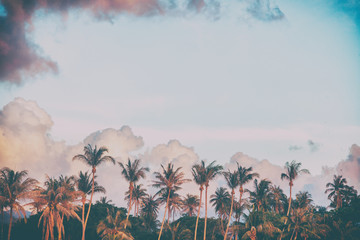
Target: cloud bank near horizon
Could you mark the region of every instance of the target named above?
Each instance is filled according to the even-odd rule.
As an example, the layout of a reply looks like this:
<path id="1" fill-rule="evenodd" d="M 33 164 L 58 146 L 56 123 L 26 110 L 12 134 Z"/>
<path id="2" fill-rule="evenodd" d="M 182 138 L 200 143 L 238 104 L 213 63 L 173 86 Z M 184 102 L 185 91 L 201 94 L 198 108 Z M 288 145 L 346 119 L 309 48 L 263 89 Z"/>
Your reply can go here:
<path id="1" fill-rule="evenodd" d="M 50 176 L 69 175 L 78 175 L 79 170 L 86 171 L 88 167 L 78 161 L 72 162 L 72 156 L 83 152 L 83 146 L 89 144 L 108 147 L 108 154 L 115 157 L 117 161 L 125 162 L 129 158 L 142 158 L 143 164 L 151 168 L 151 172 L 160 171 L 160 164 L 165 165 L 171 161 L 177 167 L 182 167 L 187 177 L 191 179 L 190 169 L 200 158 L 193 148 L 182 145 L 180 141 L 174 139 L 165 144 L 159 144 L 141 153 L 144 143 L 143 137 L 135 135 L 129 126 L 124 126 L 117 130 L 111 128 L 89 134 L 82 142 L 70 146 L 64 141 L 55 141 L 50 134 L 53 123 L 50 115 L 33 101 L 17 98 L 5 106 L 0 112 L 0 167 L 8 167 L 18 170 L 29 170 L 30 176 L 43 181 L 46 173 Z M 307 190 L 311 193 L 316 204 L 327 205 L 327 199 L 324 193 L 326 183 L 332 181 L 333 174 L 340 174 L 347 178 L 349 184 L 360 190 L 360 146 L 355 144 L 351 146 L 349 155 L 346 159 L 341 161 L 334 167 L 324 166 L 321 175 L 302 175 L 295 181 L 294 192 Z M 251 167 L 260 174 L 261 179 L 267 178 L 275 184 L 281 186 L 286 193 L 289 185 L 280 179 L 280 175 L 284 171 L 283 167 L 266 160 L 259 160 L 239 152 L 233 155 L 230 160 L 224 163 L 217 162 L 224 165 L 224 169 L 234 170 L 237 162 L 246 167 Z M 126 204 L 123 199 L 127 186 L 120 174 L 120 167 L 107 165 L 99 168 L 99 183 L 107 189 L 107 195 L 117 204 L 122 205 Z M 199 188 L 193 183 L 188 183 L 182 192 L 196 194 Z M 211 187 L 209 191 L 215 191 L 216 187 L 225 185 L 224 181 L 220 176 Z M 142 182 L 149 189 L 152 177 L 148 174 L 147 180 Z M 253 187 L 249 184 L 249 188 Z"/>

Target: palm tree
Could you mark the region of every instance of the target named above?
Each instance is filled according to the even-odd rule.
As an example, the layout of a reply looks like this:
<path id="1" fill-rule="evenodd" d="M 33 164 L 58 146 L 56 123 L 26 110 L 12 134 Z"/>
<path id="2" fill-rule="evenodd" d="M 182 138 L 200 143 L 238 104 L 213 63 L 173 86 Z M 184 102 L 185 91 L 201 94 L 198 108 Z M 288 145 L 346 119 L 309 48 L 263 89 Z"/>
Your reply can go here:
<path id="1" fill-rule="evenodd" d="M 258 210 L 259 211 L 266 210 L 269 208 L 270 196 L 269 197 L 270 190 L 270 186 L 271 182 L 265 179 L 261 180 L 258 184 L 258 182 L 256 178 L 254 181 L 254 191 L 251 191 L 247 190 L 250 194 L 250 202 L 253 203 L 254 208 Z"/>
<path id="2" fill-rule="evenodd" d="M 207 199 L 207 195 L 209 184 L 210 181 L 214 179 L 219 174 L 220 174 L 223 168 L 221 165 L 215 165 L 215 163 L 216 161 L 211 162 L 206 168 L 205 165 L 204 161 L 201 161 L 201 163 L 202 167 L 205 167 L 205 171 L 204 179 L 205 181 L 205 212 L 204 231 L 204 240 L 206 240 L 206 236 L 207 220 L 207 204 L 208 200 Z"/>
<path id="3" fill-rule="evenodd" d="M 251 173 L 252 171 L 252 167 L 247 168 L 245 167 L 240 166 L 239 163 L 237 163 L 239 180 L 239 189 L 240 195 L 239 202 L 241 205 L 242 198 L 243 192 L 244 194 L 244 190 L 243 186 L 254 178 L 257 177 L 259 177 L 259 174 L 257 173 Z"/>
<path id="4" fill-rule="evenodd" d="M 7 201 L 5 193 L 5 184 L 0 176 L 0 203 L 1 221 L 1 228 L 0 239 L 3 239 L 3 234 L 4 216 L 4 210 L 7 205 Z"/>
<path id="5" fill-rule="evenodd" d="M 302 164 L 297 162 L 293 160 L 291 163 L 287 162 L 285 164 L 286 173 L 282 173 L 281 175 L 281 179 L 287 179 L 289 182 L 290 190 L 289 203 L 288 207 L 287 216 L 288 217 L 290 212 L 292 195 L 292 188 L 294 184 L 293 183 L 297 176 L 303 173 L 305 173 L 310 174 L 309 170 L 305 169 L 300 169 Z M 286 225 L 287 220 L 286 218 L 285 223 Z"/>
<path id="6" fill-rule="evenodd" d="M 195 195 L 187 194 L 185 198 L 182 201 L 182 208 L 183 212 L 189 216 L 190 218 L 195 213 L 196 209 L 196 207 L 198 207 L 200 203 L 199 197 Z"/>
<path id="7" fill-rule="evenodd" d="M 40 203 L 42 211 L 42 213 L 39 219 L 39 226 L 42 220 L 43 222 L 43 236 L 45 240 L 49 239 L 54 240 L 54 228 L 56 228 L 59 235 L 57 239 L 61 240 L 61 234 L 64 234 L 63 217 L 65 216 L 69 217 L 73 217 L 81 221 L 75 211 L 79 208 L 73 203 L 78 195 L 77 192 L 73 191 L 69 187 L 65 185 L 63 181 L 47 177 L 46 175 L 45 189 L 41 188 L 36 189 L 35 192 L 34 201 Z"/>
<path id="8" fill-rule="evenodd" d="M 76 180 L 76 185 L 79 192 L 81 196 L 82 208 L 81 222 L 82 224 L 82 231 L 85 232 L 86 225 L 85 224 L 85 205 L 87 200 L 86 197 L 91 194 L 93 190 L 92 188 L 93 184 L 92 181 L 91 176 L 88 172 L 82 173 L 84 172 L 80 171 L 79 176 Z M 94 193 L 100 192 L 102 193 L 106 193 L 105 188 L 101 186 L 95 181 L 94 184 Z M 98 176 L 94 176 L 94 180 L 96 177 Z"/>
<path id="9" fill-rule="evenodd" d="M 283 202 L 287 201 L 286 196 L 283 192 L 283 190 L 278 186 L 273 185 L 271 186 L 270 187 L 270 191 L 269 195 L 272 207 L 278 215 L 281 212 L 279 211 L 283 212 L 284 210 Z"/>
<path id="10" fill-rule="evenodd" d="M 134 239 L 130 233 L 126 231 L 125 227 L 126 225 L 130 225 L 130 223 L 126 223 L 127 220 L 125 220 L 121 219 L 121 211 L 117 211 L 115 217 L 112 215 L 114 215 L 108 208 L 108 215 L 105 220 L 100 221 L 100 222 L 97 227 L 97 233 L 101 235 L 100 236 L 102 240 L 130 240 Z"/>
<path id="11" fill-rule="evenodd" d="M 0 180 L 3 187 L 3 204 L 10 208 L 10 215 L 8 235 L 8 240 L 10 240 L 12 224 L 13 216 L 13 210 L 17 213 L 19 217 L 23 216 L 26 220 L 26 213 L 20 202 L 21 201 L 30 198 L 32 194 L 32 190 L 38 182 L 38 181 L 32 178 L 27 178 L 28 172 L 24 170 L 24 171 L 15 172 L 9 168 L 5 167 L 0 170 Z"/>
<path id="12" fill-rule="evenodd" d="M 139 207 L 143 204 L 143 199 L 148 195 L 145 188 L 142 188 L 143 185 L 142 184 L 138 185 L 134 184 L 133 189 L 132 196 L 134 208 L 134 216 L 138 216 Z M 126 193 L 125 200 L 129 200 L 130 198 L 130 196 L 129 189 Z"/>
<path id="13" fill-rule="evenodd" d="M 231 197 L 227 190 L 225 188 L 221 187 L 216 189 L 215 194 L 211 195 L 210 197 L 210 201 L 215 209 L 215 211 L 219 216 L 221 220 L 221 227 L 223 233 L 224 231 L 223 222 L 228 214 L 229 214 L 231 202 Z"/>
<path id="14" fill-rule="evenodd" d="M 82 240 L 85 240 L 85 231 L 92 204 L 92 201 L 95 189 L 95 179 L 96 167 L 105 162 L 111 162 L 115 165 L 115 161 L 113 157 L 109 156 L 103 156 L 105 152 L 108 152 L 108 149 L 105 147 L 100 147 L 98 150 L 96 144 L 94 149 L 89 143 L 88 145 L 84 147 L 84 154 L 79 154 L 73 157 L 72 161 L 76 160 L 80 160 L 84 162 L 84 163 L 92 168 L 92 189 L 89 203 L 89 207 L 86 216 L 83 230 L 82 235 Z"/>
<path id="15" fill-rule="evenodd" d="M 342 207 L 342 198 L 345 194 L 345 190 L 347 181 L 346 178 L 343 178 L 342 175 L 334 175 L 333 182 L 332 184 L 331 182 L 326 184 L 326 188 L 327 188 L 325 192 L 326 193 L 330 192 L 327 198 L 331 200 L 333 198 L 336 203 L 336 209 Z"/>
<path id="16" fill-rule="evenodd" d="M 302 208 L 307 210 L 311 207 L 311 203 L 313 200 L 311 199 L 312 197 L 310 193 L 306 191 L 300 191 L 300 192 L 296 194 L 296 198 L 294 204 L 294 206 L 296 202 L 296 207 L 298 208 Z"/>
<path id="17" fill-rule="evenodd" d="M 184 178 L 184 174 L 181 170 L 181 166 L 175 170 L 174 169 L 174 165 L 170 163 L 169 163 L 166 169 L 162 164 L 161 166 L 162 170 L 162 174 L 161 172 L 155 172 L 155 177 L 156 179 L 153 184 L 153 187 L 161 189 L 156 193 L 159 194 L 163 192 L 168 192 L 164 215 L 162 222 L 162 223 L 159 234 L 158 240 L 160 240 L 164 224 L 170 196 L 171 191 L 176 191 L 182 188 L 179 186 L 188 181 L 190 180 Z"/>
<path id="18" fill-rule="evenodd" d="M 109 199 L 107 199 L 106 195 L 105 197 L 100 197 L 100 198 L 97 202 L 96 200 L 96 204 L 108 205 L 113 206 L 115 205 L 111 202 L 113 201 Z"/>
<path id="19" fill-rule="evenodd" d="M 160 203 L 158 199 L 155 199 L 155 196 L 149 195 L 143 199 L 143 205 L 141 209 L 141 215 L 144 220 L 144 224 L 146 229 L 150 230 L 152 229 L 156 229 L 157 221 L 156 219 L 158 214 L 159 206 Z"/>
<path id="20" fill-rule="evenodd" d="M 118 163 L 122 170 L 121 173 L 124 177 L 129 183 L 129 191 L 130 195 L 129 202 L 129 207 L 125 224 L 125 228 L 126 230 L 128 220 L 132 205 L 132 197 L 134 185 L 137 182 L 142 178 L 145 178 L 145 172 L 149 172 L 149 168 L 140 167 L 141 160 L 139 159 L 135 159 L 133 163 L 129 158 L 128 160 L 128 164 L 124 165 L 120 162 L 118 162 Z"/>
<path id="21" fill-rule="evenodd" d="M 228 222 L 224 237 L 224 240 L 226 240 L 228 231 L 230 225 L 231 217 L 232 219 L 233 203 L 234 199 L 235 189 L 239 184 L 238 172 L 236 171 L 232 172 L 231 173 L 229 169 L 228 171 L 223 173 L 224 176 L 228 186 L 231 190 L 231 204 L 229 216 Z"/>
<path id="22" fill-rule="evenodd" d="M 200 213 L 201 206 L 202 202 L 202 193 L 204 189 L 205 179 L 205 165 L 204 161 L 201 161 L 201 164 L 197 164 L 193 165 L 192 170 L 192 172 L 193 178 L 196 184 L 200 186 L 199 188 L 200 192 L 200 198 L 198 208 L 197 217 L 195 226 L 194 239 L 195 240 L 197 239 L 197 231 Z"/>
<path id="23" fill-rule="evenodd" d="M 173 226 L 167 225 L 167 229 L 170 231 L 171 235 L 171 240 L 186 240 L 191 239 L 192 232 L 184 226 L 182 225 L 180 221 L 176 224 L 173 224 Z"/>

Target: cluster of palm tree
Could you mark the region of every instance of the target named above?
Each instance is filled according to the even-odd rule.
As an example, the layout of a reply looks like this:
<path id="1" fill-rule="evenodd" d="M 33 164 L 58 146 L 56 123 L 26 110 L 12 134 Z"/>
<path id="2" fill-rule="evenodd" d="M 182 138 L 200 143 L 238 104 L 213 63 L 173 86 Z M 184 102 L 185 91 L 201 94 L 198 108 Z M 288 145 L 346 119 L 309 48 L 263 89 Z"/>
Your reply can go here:
<path id="1" fill-rule="evenodd" d="M 344 214 L 349 215 L 347 207 L 353 208 L 359 205 L 360 198 L 353 186 L 348 186 L 345 178 L 335 175 L 333 181 L 327 184 L 325 192 L 331 202 L 332 211 L 313 205 L 312 198 L 308 191 L 299 192 L 292 198 L 294 182 L 299 175 L 310 171 L 301 168 L 301 163 L 293 161 L 285 163 L 284 172 L 278 177 L 289 182 L 289 198 L 280 187 L 272 184 L 270 180 L 261 178 L 251 167 L 245 167 L 238 163 L 234 171 L 224 169 L 214 161 L 208 164 L 204 160 L 192 166 L 191 171 L 194 183 L 199 186 L 199 195 L 186 194 L 183 198 L 180 193 L 183 184 L 192 181 L 187 179 L 181 167 L 176 167 L 171 163 L 161 166 L 161 170 L 155 173 L 151 186 L 158 190 L 151 196 L 139 181 L 146 178 L 149 168 L 141 166 L 141 159 L 129 160 L 125 163 L 118 162 L 120 173 L 129 185 L 124 197 L 128 204 L 125 211 L 118 209 L 104 196 L 96 203 L 107 207 L 107 216 L 97 222 L 96 231 L 100 239 L 135 239 L 135 229 L 156 235 L 158 239 L 195 239 L 199 238 L 222 239 L 285 239 L 322 239 L 337 235 L 339 239 L 351 239 L 360 232 L 359 217 L 343 218 Z M 105 189 L 98 184 L 96 172 L 98 166 L 106 162 L 116 163 L 113 157 L 104 155 L 109 150 L 105 147 L 98 148 L 88 145 L 84 147 L 84 154 L 78 154 L 72 159 L 82 161 L 91 168 L 91 173 L 80 171 L 78 176 L 61 176 L 57 178 L 46 176 L 44 187 L 40 187 L 35 179 L 27 177 L 27 171 L 16 172 L 8 168 L 0 169 L 0 207 L 2 219 L 1 232 L 1 239 L 3 239 L 4 212 L 9 213 L 8 240 L 10 240 L 14 212 L 17 219 L 26 219 L 25 205 L 29 206 L 38 217 L 38 224 L 42 229 L 42 238 L 46 240 L 64 239 L 65 233 L 64 223 L 73 219 L 81 223 L 82 231 L 82 240 L 84 240 L 95 193 L 106 193 Z M 218 187 L 208 198 L 210 182 L 222 176 L 228 187 Z M 219 218 L 208 218 L 208 201 Z M 157 220 L 162 204 L 164 208 L 164 214 L 161 222 Z M 182 218 L 174 219 L 176 214 L 182 214 Z M 246 188 L 251 182 L 253 187 Z M 201 217 L 201 208 L 205 211 Z M 235 194 L 238 189 L 239 195 Z"/>

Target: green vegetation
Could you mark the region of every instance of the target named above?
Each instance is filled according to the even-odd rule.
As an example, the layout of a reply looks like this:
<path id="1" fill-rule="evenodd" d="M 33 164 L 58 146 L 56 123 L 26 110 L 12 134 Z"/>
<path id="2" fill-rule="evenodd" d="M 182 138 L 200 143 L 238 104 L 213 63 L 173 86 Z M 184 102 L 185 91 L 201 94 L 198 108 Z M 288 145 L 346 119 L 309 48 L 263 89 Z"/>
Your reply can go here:
<path id="1" fill-rule="evenodd" d="M 315 206 L 310 193 L 306 191 L 297 192 L 292 199 L 292 188 L 298 175 L 309 171 L 301 168 L 301 164 L 294 161 L 285 164 L 285 172 L 279 178 L 289 180 L 290 192 L 289 198 L 280 187 L 272 184 L 271 179 L 258 179 L 260 175 L 238 163 L 235 171 L 222 171 L 222 166 L 216 165 L 214 161 L 207 165 L 202 161 L 191 168 L 195 187 L 198 184 L 200 192 L 199 196 L 188 194 L 181 196 L 179 192 L 183 184 L 191 180 L 186 179 L 182 168 L 170 163 L 166 166 L 161 166 L 161 172 L 155 172 L 152 187 L 159 189 L 155 195 L 149 195 L 145 186 L 137 183 L 151 170 L 141 166 L 141 160 L 128 160 L 126 165 L 119 163 L 119 172 L 130 185 L 124 199 L 129 203 L 126 207 L 117 207 L 107 197 L 102 197 L 94 205 L 92 201 L 95 193 L 106 193 L 104 188 L 96 180 L 96 167 L 106 161 L 115 162 L 111 156 L 103 156 L 107 149 L 103 147 L 99 148 L 88 145 L 84 148 L 84 155 L 76 155 L 73 160 L 81 160 L 91 167 L 92 173 L 80 171 L 78 176 L 61 176 L 57 178 L 47 176 L 42 187 L 35 179 L 27 178 L 27 171 L 16 172 L 8 168 L 0 169 L 0 202 L 1 224 L 0 239 L 17 240 L 29 239 L 60 240 L 88 240 L 108 239 L 115 240 L 123 239 L 150 240 L 183 240 L 201 238 L 212 240 L 229 239 L 262 239 L 310 240 L 317 239 L 342 240 L 356 240 L 360 234 L 360 197 L 354 187 L 348 186 L 345 177 L 335 175 L 332 182 L 327 183 L 323 190 L 331 202 L 328 207 Z M 222 177 L 228 188 L 220 187 L 210 194 L 210 203 L 218 217 L 207 218 L 207 196 L 210 183 L 216 176 Z M 202 194 L 205 189 L 204 217 L 199 215 L 202 205 Z M 164 211 L 162 222 L 158 220 L 159 211 L 162 206 Z M 32 210 L 32 214 L 27 217 L 25 208 Z M 174 219 L 174 214 L 182 214 L 180 218 Z M 239 199 L 235 193 L 235 189 L 239 191 Z M 246 190 L 247 185 L 253 186 Z"/>

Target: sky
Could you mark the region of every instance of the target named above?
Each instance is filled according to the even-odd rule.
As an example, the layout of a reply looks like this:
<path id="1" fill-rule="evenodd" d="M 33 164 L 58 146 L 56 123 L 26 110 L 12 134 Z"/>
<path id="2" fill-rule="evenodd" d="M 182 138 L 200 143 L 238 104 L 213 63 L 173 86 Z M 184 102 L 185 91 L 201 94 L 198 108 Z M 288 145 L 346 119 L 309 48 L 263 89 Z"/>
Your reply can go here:
<path id="1" fill-rule="evenodd" d="M 87 167 L 70 159 L 81 152 L 85 144 L 106 145 L 109 149 L 109 153 L 119 161 L 139 157 L 153 171 L 159 171 L 159 165 L 172 161 L 177 166 L 182 166 L 189 179 L 191 166 L 200 160 L 215 161 L 233 170 L 237 162 L 249 166 L 287 191 L 288 185 L 279 179 L 285 162 L 295 160 L 301 162 L 303 167 L 310 170 L 311 175 L 301 177 L 295 185 L 295 191 L 309 190 L 317 204 L 328 205 L 324 192 L 326 182 L 331 181 L 334 174 L 341 174 L 347 177 L 349 183 L 360 191 L 360 4 L 355 1 L 236 0 L 220 1 L 215 0 L 167 1 L 146 0 L 126 1 L 75 1 L 63 4 L 59 1 L 35 1 L 28 5 L 21 1 L 1 0 L 0 9 L 0 134 L 0 167 L 8 166 L 20 170 L 27 168 L 31 176 L 43 179 L 45 175 L 74 174 Z M 120 167 L 103 166 L 98 172 L 100 184 L 110 188 L 114 178 L 121 184 Z M 124 186 L 108 189 L 108 195 L 116 204 L 123 205 Z M 220 177 L 209 191 L 215 191 L 217 186 L 225 185 Z M 198 188 L 190 183 L 187 189 L 195 194 Z"/>

